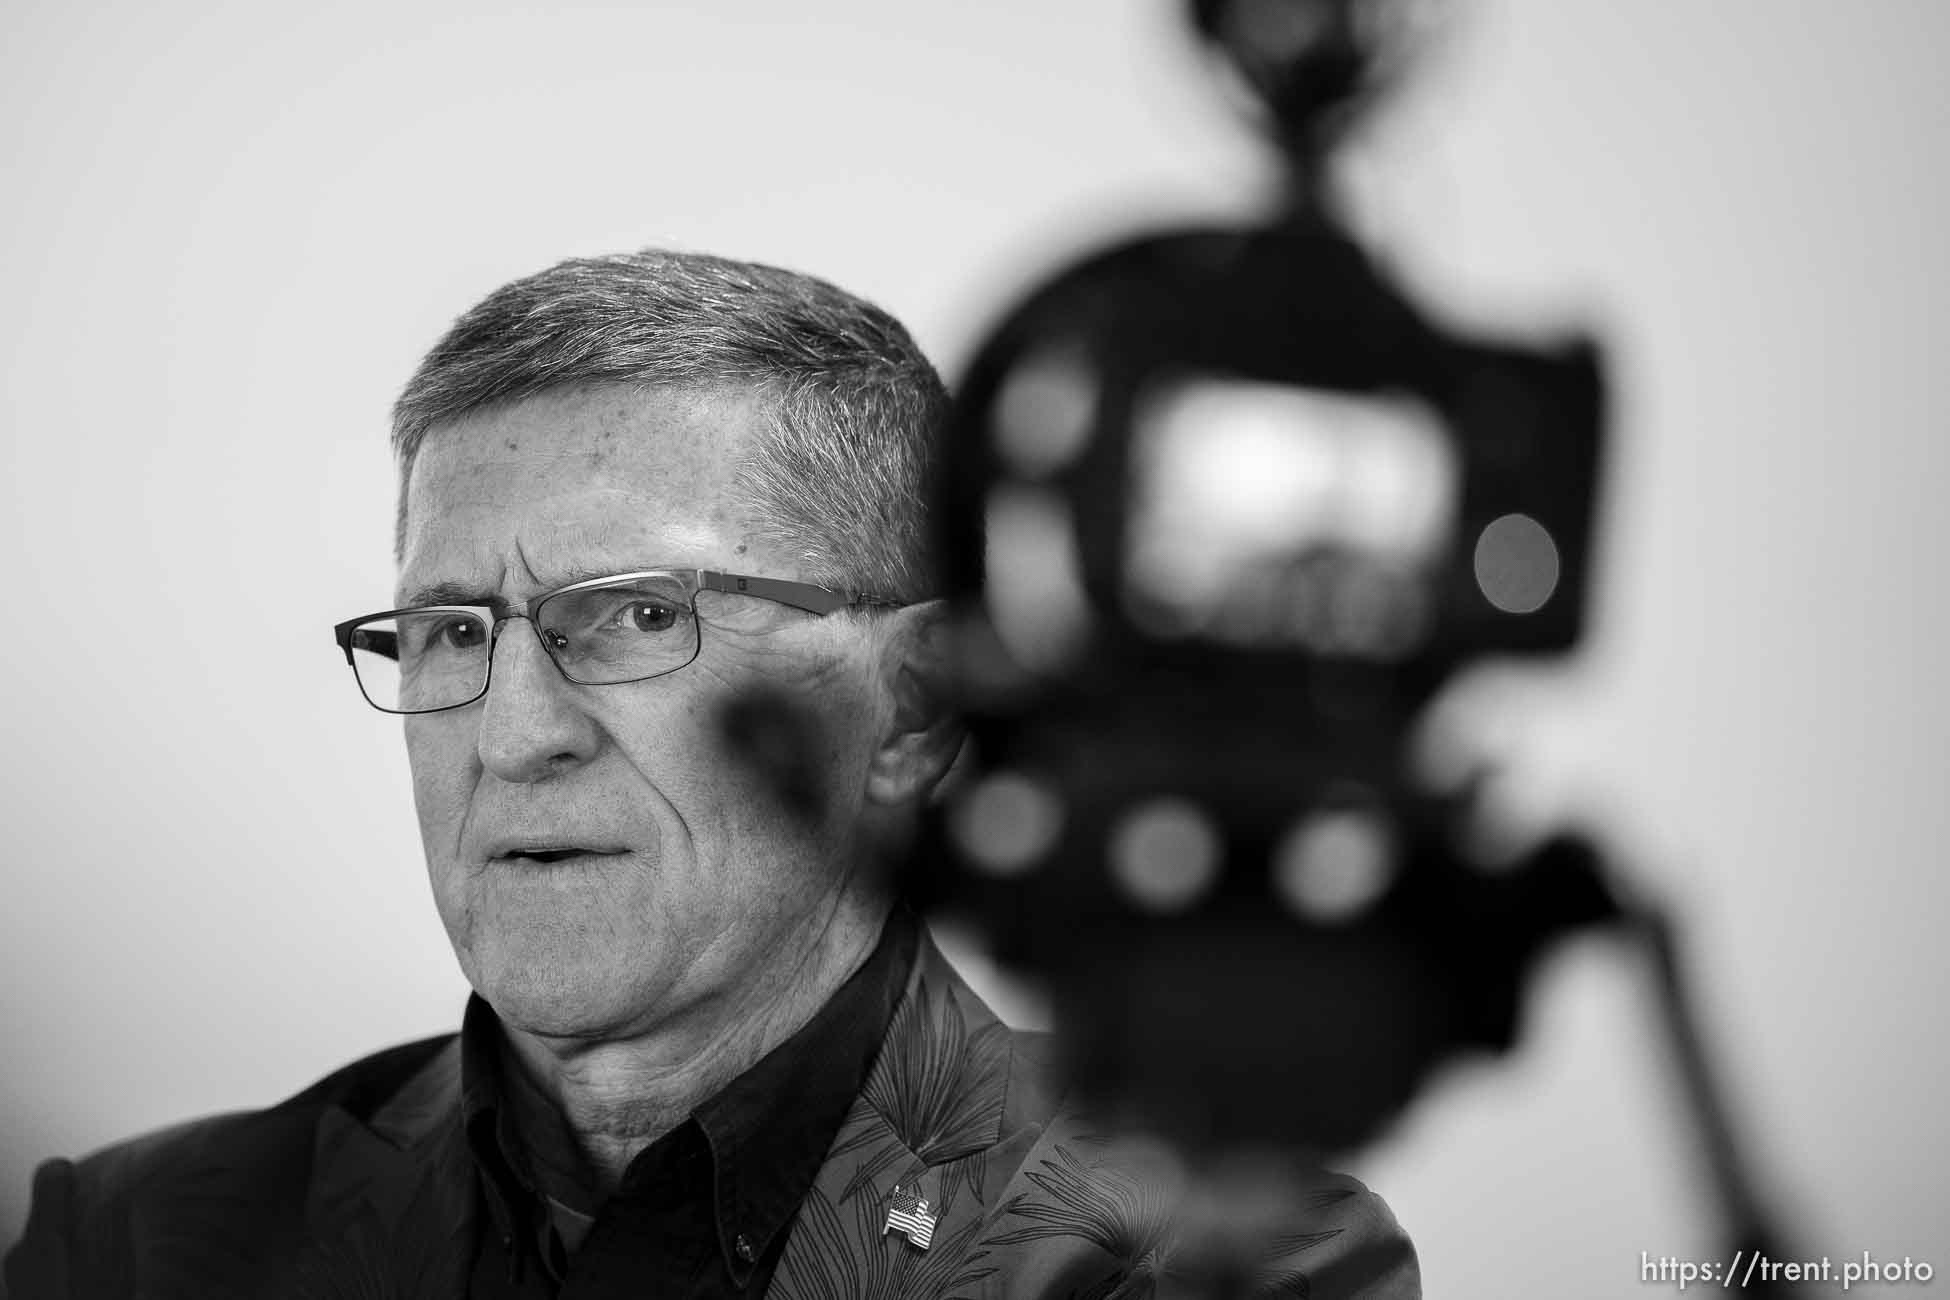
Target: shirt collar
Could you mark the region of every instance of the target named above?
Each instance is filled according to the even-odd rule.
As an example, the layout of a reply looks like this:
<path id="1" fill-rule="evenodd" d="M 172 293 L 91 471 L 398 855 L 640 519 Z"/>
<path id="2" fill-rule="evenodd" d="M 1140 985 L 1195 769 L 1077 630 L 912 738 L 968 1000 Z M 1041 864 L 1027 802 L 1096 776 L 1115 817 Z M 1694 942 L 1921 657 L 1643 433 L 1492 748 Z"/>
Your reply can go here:
<path id="1" fill-rule="evenodd" d="M 898 905 L 889 916 L 874 951 L 806 1024 L 695 1111 L 691 1118 L 707 1139 L 713 1165 L 714 1209 L 725 1266 L 742 1286 L 812 1186 L 826 1154 L 872 1066 L 915 961 L 920 924 L 911 911 Z M 534 1140 L 519 1131 L 509 1090 L 518 1085 L 501 1075 L 499 1023 L 489 1005 L 477 995 L 470 997 L 461 1032 L 462 1119 L 493 1217 L 504 1237 L 511 1237 L 537 1207 L 539 1189 L 527 1148 Z M 626 1171 L 620 1194 L 628 1193 L 631 1171 Z M 544 1146 L 558 1135 L 537 1134 Z"/>

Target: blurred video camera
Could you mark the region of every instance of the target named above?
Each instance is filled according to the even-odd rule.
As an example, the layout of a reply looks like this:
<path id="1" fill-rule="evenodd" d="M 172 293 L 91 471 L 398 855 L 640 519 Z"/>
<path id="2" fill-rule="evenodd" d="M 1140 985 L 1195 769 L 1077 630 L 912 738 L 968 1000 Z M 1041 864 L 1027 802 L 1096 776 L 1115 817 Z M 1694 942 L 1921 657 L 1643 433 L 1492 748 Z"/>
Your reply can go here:
<path id="1" fill-rule="evenodd" d="M 1128 239 L 1063 271 L 1000 321 L 960 382 L 935 504 L 973 769 L 940 808 L 911 883 L 929 902 L 974 924 L 1000 959 L 1047 982 L 1073 1077 L 1115 1118 L 1195 1149 L 1268 1144 L 1340 1151 L 1367 1141 L 1452 1052 L 1510 1044 L 1525 971 L 1553 937 L 1616 914 L 1587 845 L 1563 836 L 1516 863 L 1479 863 L 1461 848 L 1470 792 L 1427 788 L 1414 763 L 1417 730 L 1431 700 L 1458 669 L 1492 655 L 1560 655 L 1577 645 L 1586 620 L 1603 452 L 1603 382 L 1595 344 L 1581 337 L 1539 344 L 1464 335 L 1415 306 L 1335 218 L 1325 180 L 1327 155 L 1382 67 L 1380 5 L 1296 0 L 1194 3 L 1193 23 L 1255 93 L 1290 180 L 1286 207 L 1257 229 L 1169 229 Z"/>

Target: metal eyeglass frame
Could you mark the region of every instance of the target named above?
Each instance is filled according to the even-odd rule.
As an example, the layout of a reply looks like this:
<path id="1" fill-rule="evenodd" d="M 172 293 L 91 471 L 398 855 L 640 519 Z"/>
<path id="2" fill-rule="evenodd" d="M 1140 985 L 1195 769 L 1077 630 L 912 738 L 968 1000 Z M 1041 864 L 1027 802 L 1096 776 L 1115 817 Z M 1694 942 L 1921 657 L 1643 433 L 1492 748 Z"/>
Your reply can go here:
<path id="1" fill-rule="evenodd" d="M 659 568 L 607 575 L 566 584 L 521 601 L 499 601 L 478 605 L 436 605 L 404 607 L 364 614 L 334 625 L 334 635 L 365 701 L 378 711 L 399 716 L 414 716 L 465 707 L 485 697 L 491 683 L 493 648 L 504 624 L 516 618 L 528 621 L 553 665 L 565 680 L 577 685 L 623 685 L 671 674 L 695 661 L 704 640 L 699 629 L 691 657 L 678 665 L 643 676 L 616 681 L 583 682 L 569 674 L 529 612 L 561 594 L 645 578 L 676 578 L 684 584 L 687 604 L 695 620 L 697 594 L 705 590 L 752 596 L 821 616 L 849 608 L 903 608 L 908 602 L 868 593 L 795 581 L 701 569 Z M 352 641 L 354 631 L 362 624 L 398 615 L 449 612 L 480 616 L 485 610 L 489 634 L 488 666 L 479 692 L 463 701 L 424 710 L 391 709 L 374 702 L 358 673 Z"/>

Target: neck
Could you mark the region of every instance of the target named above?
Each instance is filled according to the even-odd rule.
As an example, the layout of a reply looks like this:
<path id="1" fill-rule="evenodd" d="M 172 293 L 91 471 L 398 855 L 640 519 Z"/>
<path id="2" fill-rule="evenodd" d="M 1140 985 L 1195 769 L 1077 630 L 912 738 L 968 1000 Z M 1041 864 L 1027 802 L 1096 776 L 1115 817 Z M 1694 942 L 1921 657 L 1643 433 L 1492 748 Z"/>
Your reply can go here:
<path id="1" fill-rule="evenodd" d="M 600 1199 L 614 1192 L 630 1162 L 642 1149 L 671 1130 L 808 1022 L 873 951 L 889 909 L 883 904 L 840 908 L 781 948 L 763 972 L 687 1011 L 679 1019 L 611 1040 L 567 1039 L 534 1034 L 502 1022 L 513 1067 L 521 1069 L 554 1107 L 580 1152 L 586 1189 Z"/>

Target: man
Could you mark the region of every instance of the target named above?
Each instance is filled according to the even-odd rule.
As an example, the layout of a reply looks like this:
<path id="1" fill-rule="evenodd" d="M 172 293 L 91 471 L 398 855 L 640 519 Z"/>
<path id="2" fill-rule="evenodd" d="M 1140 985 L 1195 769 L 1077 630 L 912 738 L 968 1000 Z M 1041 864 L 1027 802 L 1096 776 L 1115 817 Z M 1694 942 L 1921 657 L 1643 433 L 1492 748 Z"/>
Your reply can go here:
<path id="1" fill-rule="evenodd" d="M 335 632 L 369 704 L 402 715 L 423 842 L 438 908 L 474 996 L 459 1033 L 360 1060 L 269 1111 L 202 1121 L 38 1172 L 31 1220 L 5 1271 L 16 1295 L 1024 1297 L 1151 1294 L 1171 1255 L 1157 1193 L 1058 1102 L 1039 1039 L 1002 1027 L 891 897 L 886 870 L 959 745 L 942 693 L 921 498 L 945 395 L 929 363 L 887 314 L 810 277 L 712 258 L 649 252 L 562 264 L 491 294 L 430 352 L 396 404 L 394 438 L 401 466 L 396 607 L 342 623 Z M 1263 1281 L 1299 1294 L 1416 1294 L 1415 1258 L 1384 1206 L 1344 1178 L 1308 1191 L 1312 1215 L 1264 1260 Z"/>

